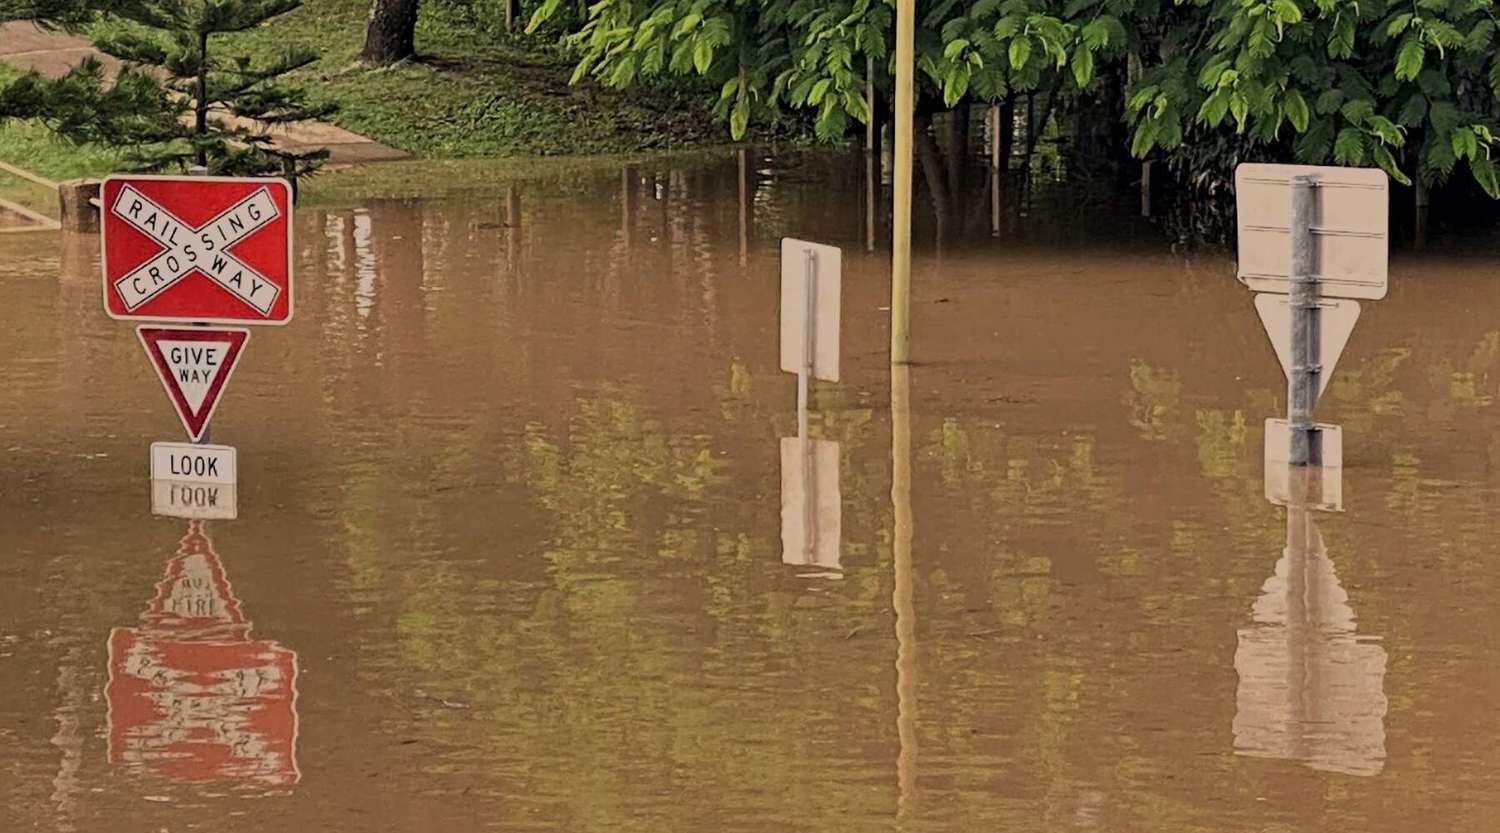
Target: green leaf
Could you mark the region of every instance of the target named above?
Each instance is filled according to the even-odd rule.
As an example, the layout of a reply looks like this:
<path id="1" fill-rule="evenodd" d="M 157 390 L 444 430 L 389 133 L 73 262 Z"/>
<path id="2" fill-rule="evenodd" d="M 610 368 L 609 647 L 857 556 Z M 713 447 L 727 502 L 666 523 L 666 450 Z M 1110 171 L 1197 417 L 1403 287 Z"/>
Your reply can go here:
<path id="1" fill-rule="evenodd" d="M 1345 96 L 1344 91 L 1336 87 L 1327 90 L 1320 94 L 1315 103 L 1314 110 L 1321 115 L 1327 115 L 1336 111 L 1343 102 Z"/>
<path id="2" fill-rule="evenodd" d="M 1108 28 L 1102 20 L 1096 19 L 1084 25 L 1080 31 L 1080 37 L 1083 44 L 1091 50 L 1098 50 L 1109 44 L 1110 37 Z"/>
<path id="3" fill-rule="evenodd" d="M 1473 130 L 1467 126 L 1454 130 L 1451 136 L 1450 143 L 1455 157 L 1459 159 L 1468 158 L 1472 160 L 1479 155 L 1478 140 Z"/>
<path id="4" fill-rule="evenodd" d="M 1355 22 L 1354 15 L 1341 14 L 1336 18 L 1327 48 L 1327 53 L 1331 58 L 1342 59 L 1352 57 L 1355 37 Z"/>
<path id="5" fill-rule="evenodd" d="M 1223 73 L 1230 68 L 1230 61 L 1221 59 L 1206 64 L 1200 72 L 1198 78 L 1199 86 L 1206 90 L 1212 90 L 1220 86 L 1220 78 Z"/>
<path id="6" fill-rule="evenodd" d="M 1374 113 L 1375 105 L 1371 99 L 1362 98 L 1349 101 L 1342 106 L 1341 112 L 1345 119 L 1354 124 L 1358 125 L 1368 118 Z"/>
<path id="7" fill-rule="evenodd" d="M 1397 147 L 1402 146 L 1406 140 L 1401 128 L 1383 116 L 1373 115 L 1366 119 L 1365 124 L 1383 143 Z"/>
<path id="8" fill-rule="evenodd" d="M 737 141 L 742 139 L 747 132 L 750 113 L 749 97 L 743 90 L 737 99 L 731 113 L 730 125 L 732 138 Z"/>
<path id="9" fill-rule="evenodd" d="M 1470 159 L 1470 167 L 1474 178 L 1492 199 L 1500 199 L 1500 182 L 1497 182 L 1497 175 L 1495 163 L 1486 154 Z"/>
<path id="10" fill-rule="evenodd" d="M 1429 169 L 1435 171 L 1439 174 L 1439 179 L 1444 180 L 1451 175 L 1458 159 L 1453 155 L 1450 143 L 1435 137 L 1428 142 L 1424 160 Z"/>
<path id="11" fill-rule="evenodd" d="M 1205 99 L 1196 116 L 1196 121 L 1211 127 L 1218 127 L 1228 113 L 1231 91 L 1226 88 L 1217 91 Z"/>
<path id="12" fill-rule="evenodd" d="M 1390 19 L 1385 28 L 1385 35 L 1392 38 L 1404 32 L 1412 20 L 1413 14 L 1409 12 L 1405 12 L 1394 16 Z"/>
<path id="13" fill-rule="evenodd" d="M 959 38 L 948 43 L 944 50 L 943 55 L 946 60 L 954 60 L 960 55 L 971 45 L 967 39 Z"/>
<path id="14" fill-rule="evenodd" d="M 1094 71 L 1094 58 L 1093 53 L 1083 46 L 1079 46 L 1074 52 L 1072 60 L 1072 69 L 1075 80 L 1080 88 L 1086 87 L 1092 78 Z"/>
<path id="15" fill-rule="evenodd" d="M 994 36 L 998 39 L 1006 39 L 1014 36 L 1020 31 L 1024 21 L 1019 15 L 1010 15 L 1003 18 L 996 23 L 994 27 Z"/>
<path id="16" fill-rule="evenodd" d="M 1395 77 L 1400 80 L 1414 80 L 1421 72 L 1425 56 L 1425 48 L 1420 40 L 1414 36 L 1408 36 L 1404 40 L 1398 52 L 1395 73 Z"/>
<path id="17" fill-rule="evenodd" d="M 1333 121 L 1329 119 L 1319 119 L 1312 123 L 1307 131 L 1298 137 L 1294 150 L 1299 161 L 1308 164 L 1320 164 L 1326 161 L 1331 145 L 1333 134 Z"/>
<path id="18" fill-rule="evenodd" d="M 833 79 L 829 78 L 824 78 L 817 81 L 812 87 L 807 98 L 806 103 L 811 106 L 819 106 L 833 83 Z"/>
<path id="19" fill-rule="evenodd" d="M 1371 149 L 1373 158 L 1377 165 L 1388 174 L 1391 178 L 1404 185 L 1411 185 L 1411 180 L 1397 165 L 1392 155 L 1384 145 L 1374 144 Z"/>
<path id="20" fill-rule="evenodd" d="M 1334 144 L 1334 157 L 1338 163 L 1346 165 L 1358 165 L 1363 163 L 1366 153 L 1366 140 L 1364 135 L 1358 128 L 1346 127 L 1338 132 Z"/>
<path id="21" fill-rule="evenodd" d="M 700 75 L 706 74 L 711 66 L 713 59 L 713 44 L 708 38 L 699 38 L 694 48 L 693 55 L 694 67 Z"/>
<path id="22" fill-rule="evenodd" d="M 1310 119 L 1310 115 L 1307 105 L 1300 92 L 1294 88 L 1287 91 L 1283 99 L 1282 106 L 1287 119 L 1295 130 L 1300 133 L 1306 130 Z"/>
<path id="23" fill-rule="evenodd" d="M 1397 121 L 1401 124 L 1410 127 L 1420 126 L 1427 113 L 1428 105 L 1426 97 L 1419 93 L 1413 93 L 1405 101 L 1399 113 Z"/>
<path id="24" fill-rule="evenodd" d="M 1008 52 L 1009 63 L 1014 71 L 1023 69 L 1031 53 L 1032 46 L 1030 38 L 1026 36 L 1016 37 L 1011 41 Z"/>
<path id="25" fill-rule="evenodd" d="M 1131 150 L 1132 155 L 1137 158 L 1144 158 L 1154 146 L 1156 142 L 1157 127 L 1152 120 L 1142 120 L 1137 126 L 1133 138 Z"/>
<path id="26" fill-rule="evenodd" d="M 1230 95 L 1229 108 L 1236 122 L 1237 130 L 1241 132 L 1245 129 L 1248 112 L 1249 104 L 1248 100 L 1245 95 L 1235 92 Z"/>

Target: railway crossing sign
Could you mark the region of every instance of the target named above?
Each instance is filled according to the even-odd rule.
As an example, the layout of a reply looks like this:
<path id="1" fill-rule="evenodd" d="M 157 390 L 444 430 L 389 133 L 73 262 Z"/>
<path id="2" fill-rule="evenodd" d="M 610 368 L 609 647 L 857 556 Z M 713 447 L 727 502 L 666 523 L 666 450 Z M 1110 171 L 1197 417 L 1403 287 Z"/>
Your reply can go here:
<path id="1" fill-rule="evenodd" d="M 292 194 L 290 185 L 282 179 L 191 176 L 127 176 L 108 176 L 101 185 L 103 297 L 106 312 L 113 318 L 132 320 L 274 325 L 288 324 L 292 316 Z"/>
<path id="2" fill-rule="evenodd" d="M 171 328 L 142 326 L 136 329 L 140 340 L 190 438 L 196 442 L 201 439 L 249 336 L 249 331 L 241 328 Z"/>

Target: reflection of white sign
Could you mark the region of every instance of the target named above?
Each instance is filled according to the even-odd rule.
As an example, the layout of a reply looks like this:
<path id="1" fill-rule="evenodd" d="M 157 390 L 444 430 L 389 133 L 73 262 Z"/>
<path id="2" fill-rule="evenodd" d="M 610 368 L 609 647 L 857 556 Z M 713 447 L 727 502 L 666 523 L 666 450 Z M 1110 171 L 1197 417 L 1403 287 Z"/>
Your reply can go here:
<path id="1" fill-rule="evenodd" d="M 151 475 L 153 480 L 168 480 L 227 485 L 235 485 L 237 480 L 236 450 L 229 446 L 158 442 L 151 445 Z"/>
<path id="2" fill-rule="evenodd" d="M 1342 428 L 1332 424 L 1315 424 L 1321 435 L 1321 464 L 1304 468 L 1289 466 L 1291 438 L 1290 423 L 1282 419 L 1267 419 L 1265 423 L 1264 462 L 1265 496 L 1270 503 L 1283 506 L 1297 504 L 1324 511 L 1342 511 Z M 1299 477 L 1309 478 L 1305 486 L 1293 480 Z M 1294 485 L 1306 493 L 1301 495 Z"/>
<path id="3" fill-rule="evenodd" d="M 839 378 L 839 358 L 841 287 L 841 250 L 835 247 L 786 238 L 782 240 L 781 271 L 780 367 L 784 372 L 801 373 L 809 364 L 814 378 L 836 382 Z M 811 355 L 807 354 L 809 338 L 812 343 Z"/>
<path id="4" fill-rule="evenodd" d="M 1318 300 L 1319 351 L 1316 355 L 1321 368 L 1319 389 L 1315 393 L 1314 404 L 1326 389 L 1332 377 L 1334 369 L 1348 341 L 1360 314 L 1360 306 L 1355 300 Z M 1292 313 L 1288 295 L 1258 294 L 1254 300 L 1257 310 L 1285 374 L 1290 378 L 1292 367 Z"/>
<path id="5" fill-rule="evenodd" d="M 792 438 L 782 438 L 780 446 L 782 494 L 781 501 L 783 564 L 816 567 L 837 572 L 841 567 L 841 495 L 839 471 L 840 445 L 835 441 Z"/>
<path id="6" fill-rule="evenodd" d="M 1316 209 L 1311 229 L 1315 243 L 1314 277 L 1318 279 L 1319 293 L 1325 297 L 1379 299 L 1386 295 L 1388 283 L 1388 176 L 1378 169 L 1246 163 L 1236 168 L 1236 193 L 1238 228 L 1238 278 L 1257 292 L 1289 293 L 1291 257 L 1291 178 L 1306 174 L 1316 178 L 1315 199 Z"/>
<path id="7" fill-rule="evenodd" d="M 1301 761 L 1311 768 L 1354 775 L 1376 775 L 1383 769 L 1385 754 L 1383 719 L 1388 706 L 1383 686 L 1388 656 L 1381 646 L 1357 634 L 1354 615 L 1316 529 L 1304 511 L 1292 510 L 1298 517 L 1288 523 L 1306 523 L 1306 542 L 1288 547 L 1252 608 L 1253 625 L 1239 630 L 1234 663 L 1239 678 L 1233 727 L 1235 753 L 1248 756 Z"/>
<path id="8" fill-rule="evenodd" d="M 220 484 L 166 480 L 152 480 L 152 512 L 159 516 L 206 520 L 233 519 L 237 518 L 237 501 L 236 486 L 229 484 Z"/>

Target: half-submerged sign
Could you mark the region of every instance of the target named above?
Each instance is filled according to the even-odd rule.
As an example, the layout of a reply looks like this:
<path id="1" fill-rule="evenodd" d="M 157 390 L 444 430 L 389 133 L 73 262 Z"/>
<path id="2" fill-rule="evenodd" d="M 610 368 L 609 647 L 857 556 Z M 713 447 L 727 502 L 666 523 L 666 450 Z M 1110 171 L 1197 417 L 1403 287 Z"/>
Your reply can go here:
<path id="1" fill-rule="evenodd" d="M 1264 481 L 1265 497 L 1270 503 L 1281 506 L 1300 506 L 1321 511 L 1343 511 L 1342 474 L 1343 454 L 1342 427 L 1332 424 L 1315 424 L 1320 436 L 1320 464 L 1294 468 L 1289 465 L 1292 453 L 1292 433 L 1290 423 L 1282 419 L 1266 419 L 1264 429 Z"/>
<path id="2" fill-rule="evenodd" d="M 292 202 L 290 185 L 283 179 L 132 175 L 107 177 L 101 185 L 103 296 L 106 313 L 117 319 L 280 325 L 292 318 Z"/>
<path id="3" fill-rule="evenodd" d="M 1311 176 L 1316 181 L 1317 197 L 1311 228 L 1314 244 L 1312 275 L 1322 297 L 1369 299 L 1383 299 L 1388 289 L 1388 176 L 1380 169 L 1246 163 L 1236 168 L 1238 255 L 1238 280 L 1257 292 L 1289 293 L 1292 279 L 1291 210 L 1292 177 Z"/>
<path id="4" fill-rule="evenodd" d="M 203 436 L 221 395 L 229 380 L 249 334 L 249 330 L 234 328 L 182 328 L 140 327 L 136 332 L 190 438 L 196 441 Z"/>

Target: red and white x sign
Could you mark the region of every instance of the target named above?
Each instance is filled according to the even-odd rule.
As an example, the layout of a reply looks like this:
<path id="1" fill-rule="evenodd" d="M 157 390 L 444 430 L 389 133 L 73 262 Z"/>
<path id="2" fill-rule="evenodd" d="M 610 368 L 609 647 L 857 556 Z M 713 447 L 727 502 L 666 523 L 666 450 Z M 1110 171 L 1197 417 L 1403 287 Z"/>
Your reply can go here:
<path id="1" fill-rule="evenodd" d="M 285 324 L 292 317 L 292 213 L 290 185 L 281 179 L 204 177 L 112 176 L 101 186 L 104 299 L 107 314 L 119 319 L 256 324 Z"/>

